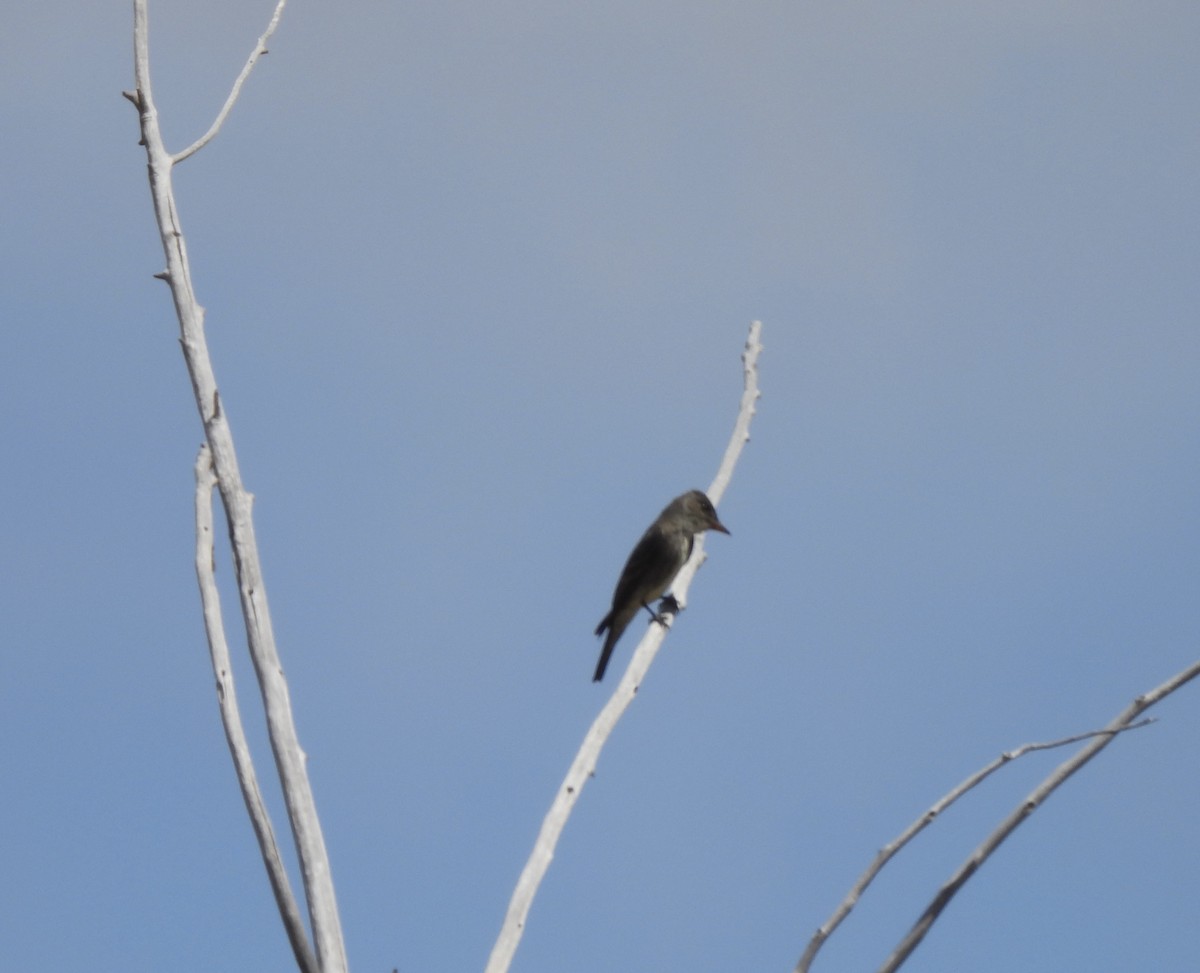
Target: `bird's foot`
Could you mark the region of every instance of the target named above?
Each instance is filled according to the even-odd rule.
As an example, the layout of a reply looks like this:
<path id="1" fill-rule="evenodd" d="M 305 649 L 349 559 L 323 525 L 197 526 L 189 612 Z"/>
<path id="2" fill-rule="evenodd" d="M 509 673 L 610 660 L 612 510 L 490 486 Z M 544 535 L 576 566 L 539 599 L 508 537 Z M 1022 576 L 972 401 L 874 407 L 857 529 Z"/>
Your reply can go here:
<path id="1" fill-rule="evenodd" d="M 668 616 L 676 616 L 680 610 L 680 606 L 673 595 L 668 595 L 661 599 L 657 612 L 644 602 L 643 607 L 650 613 L 652 620 L 665 627 L 668 623 Z"/>

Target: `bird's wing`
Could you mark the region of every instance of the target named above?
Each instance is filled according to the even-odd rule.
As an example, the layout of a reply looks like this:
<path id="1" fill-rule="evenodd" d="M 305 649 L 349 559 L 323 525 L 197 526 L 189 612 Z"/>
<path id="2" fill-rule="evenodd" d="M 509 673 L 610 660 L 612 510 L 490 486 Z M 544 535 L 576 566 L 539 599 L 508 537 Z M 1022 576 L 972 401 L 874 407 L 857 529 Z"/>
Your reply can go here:
<path id="1" fill-rule="evenodd" d="M 615 609 L 632 601 L 636 604 L 653 601 L 663 594 L 686 559 L 686 551 L 681 548 L 681 538 L 664 532 L 656 526 L 648 530 L 638 542 L 625 565 L 614 593 L 613 604 Z"/>

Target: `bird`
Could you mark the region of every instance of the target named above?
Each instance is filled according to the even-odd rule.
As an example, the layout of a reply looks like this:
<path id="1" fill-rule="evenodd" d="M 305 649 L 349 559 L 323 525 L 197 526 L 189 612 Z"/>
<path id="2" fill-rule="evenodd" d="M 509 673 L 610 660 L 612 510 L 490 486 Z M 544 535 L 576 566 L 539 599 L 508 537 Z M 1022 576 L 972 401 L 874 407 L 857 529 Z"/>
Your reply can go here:
<path id="1" fill-rule="evenodd" d="M 594 631 L 597 636 L 607 633 L 593 678 L 594 683 L 602 680 L 615 645 L 640 608 L 645 608 L 657 622 L 663 620 L 648 604 L 663 595 L 692 553 L 695 535 L 713 529 L 729 536 L 730 532 L 720 521 L 713 504 L 702 490 L 691 490 L 677 497 L 667 505 L 638 541 L 625 564 L 614 591 L 611 608 Z"/>

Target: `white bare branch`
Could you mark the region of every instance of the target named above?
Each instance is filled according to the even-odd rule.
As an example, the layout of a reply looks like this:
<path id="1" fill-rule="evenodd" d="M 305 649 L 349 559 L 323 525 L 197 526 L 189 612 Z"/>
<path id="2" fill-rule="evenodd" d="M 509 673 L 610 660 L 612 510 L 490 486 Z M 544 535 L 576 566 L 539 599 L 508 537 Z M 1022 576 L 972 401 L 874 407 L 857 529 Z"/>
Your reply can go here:
<path id="1" fill-rule="evenodd" d="M 1200 660 L 1149 692 L 1138 697 L 1071 758 L 1061 764 L 1036 787 L 973 852 L 938 892 L 912 928 L 880 968 L 879 973 L 894 973 L 918 946 L 951 899 L 1009 835 L 1025 820 L 1042 805 L 1051 794 L 1077 771 L 1110 744 L 1117 734 L 1131 727 L 1143 712 L 1200 674 Z"/>
<path id="2" fill-rule="evenodd" d="M 663 624 L 651 622 L 617 688 L 589 729 L 544 819 L 532 852 L 517 882 L 499 935 L 488 960 L 485 973 L 507 973 L 520 941 L 533 900 L 552 860 L 560 836 L 586 782 L 593 775 L 602 749 L 620 718 L 632 702 L 667 633 L 674 615 L 666 611 Z M 742 450 L 749 437 L 749 427 L 758 400 L 757 361 L 762 349 L 760 340 L 761 322 L 752 323 L 743 354 L 744 390 L 732 438 L 708 494 L 715 504 L 723 493 Z M 703 550 L 703 535 L 697 535 L 691 558 L 676 578 L 671 589 L 680 608 L 686 605 L 687 588 L 706 556 Z"/>
<path id="3" fill-rule="evenodd" d="M 208 445 L 203 444 L 195 464 L 196 570 L 210 655 L 217 686 L 219 706 L 228 744 L 244 799 L 293 952 L 302 973 L 320 973 L 309 944 L 300 910 L 292 890 L 260 789 L 240 715 L 214 571 L 212 491 L 217 482 Z"/>
<path id="4" fill-rule="evenodd" d="M 216 136 L 230 113 L 240 94 L 243 85 L 260 57 L 268 53 L 267 42 L 277 28 L 282 15 L 286 0 L 278 0 L 272 17 L 265 31 L 259 38 L 254 49 L 234 83 L 230 93 L 216 118 L 206 133 L 189 146 L 172 157 L 173 164 L 181 162 L 197 152 Z"/>
<path id="5" fill-rule="evenodd" d="M 830 917 L 815 933 L 793 973 L 807 973 L 820 948 L 855 907 L 862 894 L 885 865 L 919 833 L 934 822 L 946 809 L 996 771 L 1028 753 L 1066 746 L 1087 739 L 1102 736 L 1112 736 L 1112 729 L 1103 729 L 1078 734 L 1056 741 L 1025 744 L 1002 754 L 963 781 L 936 802 L 890 843 L 883 847 Z M 1147 718 L 1120 729 L 1122 731 L 1140 728 L 1154 722 L 1153 718 Z"/>
<path id="6" fill-rule="evenodd" d="M 147 153 L 151 193 L 167 266 L 158 276 L 169 284 L 180 328 L 180 340 L 228 524 L 248 646 L 260 687 L 270 743 L 278 771 L 301 872 L 318 967 L 324 973 L 346 973 L 347 962 L 329 861 L 306 768 L 306 757 L 299 744 L 292 715 L 289 692 L 275 642 L 252 519 L 252 496 L 243 485 L 228 419 L 218 392 L 203 326 L 203 309 L 196 298 L 172 183 L 173 159 L 164 147 L 150 81 L 147 0 L 134 0 L 134 23 L 136 91 L 126 95 L 139 111 L 141 141 Z"/>

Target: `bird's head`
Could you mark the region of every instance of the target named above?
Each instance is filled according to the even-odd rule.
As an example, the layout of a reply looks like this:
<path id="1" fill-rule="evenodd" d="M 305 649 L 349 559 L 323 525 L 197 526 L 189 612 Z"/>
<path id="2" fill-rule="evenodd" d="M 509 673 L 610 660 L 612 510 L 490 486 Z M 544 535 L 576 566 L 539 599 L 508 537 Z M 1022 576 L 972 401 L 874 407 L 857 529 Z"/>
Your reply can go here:
<path id="1" fill-rule="evenodd" d="M 704 492 L 697 490 L 692 490 L 675 499 L 671 506 L 677 508 L 683 518 L 688 530 L 694 534 L 711 529 L 729 535 L 730 531 L 719 521 L 715 508 Z"/>

